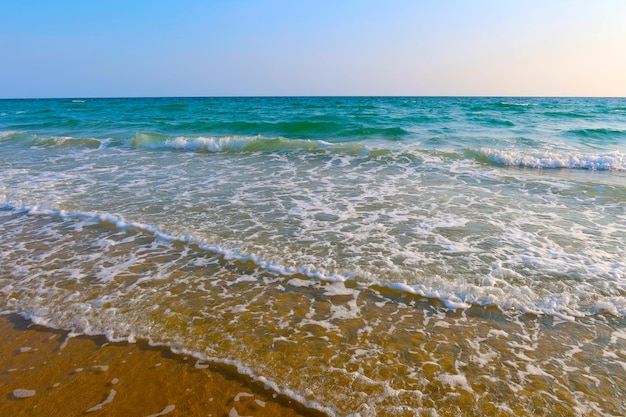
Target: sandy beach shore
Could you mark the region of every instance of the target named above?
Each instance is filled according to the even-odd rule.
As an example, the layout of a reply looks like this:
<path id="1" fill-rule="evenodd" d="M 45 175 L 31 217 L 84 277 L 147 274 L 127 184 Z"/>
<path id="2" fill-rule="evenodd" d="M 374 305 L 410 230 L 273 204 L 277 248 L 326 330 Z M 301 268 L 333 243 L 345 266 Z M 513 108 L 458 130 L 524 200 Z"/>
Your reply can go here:
<path id="1" fill-rule="evenodd" d="M 317 414 L 265 389 L 262 385 L 244 381 L 231 370 L 197 362 L 194 358 L 174 354 L 166 349 L 152 347 L 144 343 L 108 343 L 104 337 L 69 337 L 67 332 L 37 326 L 19 316 L 0 316 L 0 384 L 2 388 L 0 403 L 0 416 L 61 416 L 65 417 L 82 415 L 131 416 L 268 416 L 302 416 Z"/>

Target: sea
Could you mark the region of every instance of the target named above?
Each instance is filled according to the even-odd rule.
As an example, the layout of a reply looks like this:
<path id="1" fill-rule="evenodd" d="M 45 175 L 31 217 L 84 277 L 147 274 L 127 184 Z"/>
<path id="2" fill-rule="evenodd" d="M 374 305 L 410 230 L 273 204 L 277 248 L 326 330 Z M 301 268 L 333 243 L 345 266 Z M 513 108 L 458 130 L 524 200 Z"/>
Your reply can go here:
<path id="1" fill-rule="evenodd" d="M 210 363 L 233 367 L 239 375 L 327 416 L 626 416 L 626 98 L 398 97 L 222 97 L 218 98 L 101 98 L 0 100 L 0 313 L 21 315 L 39 325 L 69 331 L 71 335 L 104 335 L 112 341 L 142 341 Z"/>

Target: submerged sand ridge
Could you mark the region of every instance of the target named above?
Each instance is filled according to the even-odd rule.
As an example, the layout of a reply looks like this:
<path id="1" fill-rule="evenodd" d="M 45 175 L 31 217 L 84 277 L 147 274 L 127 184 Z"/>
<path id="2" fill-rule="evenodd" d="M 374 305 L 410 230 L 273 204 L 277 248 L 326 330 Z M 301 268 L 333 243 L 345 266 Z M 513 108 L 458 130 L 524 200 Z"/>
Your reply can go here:
<path id="1" fill-rule="evenodd" d="M 17 417 L 24 416 L 66 417 L 83 415 L 140 416 L 285 416 L 320 415 L 306 410 L 297 411 L 298 404 L 290 405 L 288 400 L 253 384 L 247 384 L 210 365 L 197 362 L 192 358 L 176 355 L 165 349 L 151 347 L 143 343 L 108 343 L 104 337 L 68 337 L 68 333 L 37 326 L 18 316 L 0 316 L 0 332 L 3 336 L 0 343 L 0 383 L 1 387 L 0 415 Z"/>

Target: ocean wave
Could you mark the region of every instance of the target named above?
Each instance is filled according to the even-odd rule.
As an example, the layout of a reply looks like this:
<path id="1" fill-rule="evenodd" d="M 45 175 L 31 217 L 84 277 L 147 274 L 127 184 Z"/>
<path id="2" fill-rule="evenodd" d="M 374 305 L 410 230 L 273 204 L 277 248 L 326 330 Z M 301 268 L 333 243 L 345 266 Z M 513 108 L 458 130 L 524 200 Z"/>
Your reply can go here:
<path id="1" fill-rule="evenodd" d="M 20 134 L 20 132 L 16 131 L 0 131 L 0 140 L 2 140 L 7 139 Z"/>
<path id="2" fill-rule="evenodd" d="M 291 139 L 282 137 L 248 136 L 173 136 L 152 132 L 138 132 L 130 139 L 124 140 L 108 138 L 104 139 L 99 138 L 60 136 L 40 136 L 18 131 L 0 132 L 0 143 L 21 143 L 25 145 L 46 148 L 71 148 L 102 149 L 114 147 L 170 151 L 187 151 L 201 154 L 224 153 L 260 153 L 264 154 L 279 153 L 330 154 L 357 157 L 375 158 L 385 155 L 393 160 L 409 156 L 412 161 L 415 155 L 419 155 L 419 161 L 428 156 L 453 160 L 472 159 L 484 163 L 506 166 L 518 166 L 536 168 L 558 168 L 626 172 L 626 154 L 619 151 L 599 153 L 568 153 L 553 151 L 511 150 L 492 148 L 480 148 L 441 150 L 427 148 L 434 144 L 437 149 L 444 145 L 433 139 L 425 142 L 426 149 L 418 143 L 403 145 L 395 145 L 391 142 L 373 142 L 369 144 L 363 141 L 347 142 L 329 142 L 324 140 L 302 139 Z M 626 132 L 595 128 L 594 132 L 616 134 L 626 135 Z M 523 145 L 534 146 L 535 141 L 523 138 L 516 141 Z"/>
<path id="3" fill-rule="evenodd" d="M 474 158 L 481 162 L 492 163 L 497 165 L 514 166 L 537 168 L 554 168 L 598 170 L 615 171 L 626 171 L 626 154 L 617 151 L 599 154 L 573 154 L 561 153 L 539 152 L 512 151 L 493 149 L 469 150 L 469 156 Z"/>
<path id="4" fill-rule="evenodd" d="M 79 148 L 83 147 L 90 148 L 97 148 L 106 146 L 113 141 L 109 138 L 105 139 L 101 139 L 86 137 L 82 138 L 69 136 L 43 136 L 21 131 L 6 131 L 0 133 L 0 142 L 19 144 L 30 146 L 46 148 L 70 148 L 74 147 Z"/>
<path id="5" fill-rule="evenodd" d="M 478 121 L 487 126 L 500 127 L 512 127 L 516 124 L 508 120 L 502 119 L 490 118 L 487 118 L 483 119 L 478 119 Z"/>
<path id="6" fill-rule="evenodd" d="M 574 129 L 567 131 L 567 133 L 576 136 L 586 138 L 626 138 L 626 130 L 622 130 L 606 128 L 590 128 L 586 129 Z"/>
<path id="7" fill-rule="evenodd" d="M 32 145 L 37 146 L 61 148 L 81 147 L 92 148 L 98 148 L 104 145 L 108 141 L 92 138 L 78 138 L 63 136 L 41 137 L 35 136 L 32 140 Z"/>
<path id="8" fill-rule="evenodd" d="M 130 142 L 131 146 L 139 148 L 160 149 L 175 149 L 206 153 L 255 152 L 270 153 L 274 152 L 321 151 L 331 151 L 355 155 L 359 155 L 368 150 L 363 143 L 332 143 L 321 140 L 274 138 L 269 138 L 261 136 L 227 136 L 221 137 L 185 136 L 171 137 L 156 133 L 138 132 Z"/>
<path id="9" fill-rule="evenodd" d="M 368 148 L 363 142 L 341 142 L 333 143 L 322 140 L 302 139 L 291 139 L 280 137 L 248 136 L 172 136 L 151 132 L 137 132 L 130 140 L 124 140 L 109 138 L 104 139 L 87 137 L 83 138 L 67 136 L 42 136 L 16 131 L 0 132 L 0 142 L 13 143 L 45 148 L 84 148 L 93 149 L 111 147 L 127 147 L 139 149 L 160 150 L 182 150 L 200 153 L 272 153 L 295 152 L 329 152 L 357 156 L 368 153 Z"/>
<path id="10" fill-rule="evenodd" d="M 468 109 L 472 114 L 487 112 L 503 112 L 503 114 L 510 113 L 508 114 L 514 113 L 513 114 L 525 112 L 531 107 L 536 107 L 538 103 L 510 101 L 500 101 L 483 100 L 479 101 L 468 101 Z"/>
<path id="11" fill-rule="evenodd" d="M 593 118 L 594 116 L 590 114 L 585 114 L 578 112 L 558 110 L 554 110 L 550 109 L 543 112 L 542 115 L 545 116 L 555 118 L 579 119 L 583 118 L 587 119 L 588 118 Z"/>
<path id="12" fill-rule="evenodd" d="M 286 137 L 291 139 L 306 138 L 331 140 L 338 138 L 345 140 L 358 140 L 371 137 L 395 140 L 411 133 L 400 126 L 360 123 L 354 120 L 346 121 L 336 117 L 324 116 L 317 118 L 313 116 L 306 120 L 282 121 L 275 122 L 269 121 L 209 121 L 203 120 L 177 124 L 177 128 L 185 132 L 211 132 L 216 134 L 231 135 L 253 136 L 257 135 Z"/>

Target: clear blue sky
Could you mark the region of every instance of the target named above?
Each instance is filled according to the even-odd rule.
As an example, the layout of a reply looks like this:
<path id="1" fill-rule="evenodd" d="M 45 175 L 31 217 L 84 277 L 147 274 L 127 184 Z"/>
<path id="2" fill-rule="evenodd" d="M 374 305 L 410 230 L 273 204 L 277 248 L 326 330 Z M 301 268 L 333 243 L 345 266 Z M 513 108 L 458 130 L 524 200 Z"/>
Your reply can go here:
<path id="1" fill-rule="evenodd" d="M 248 95 L 473 95 L 626 96 L 626 0 L 494 0 L 490 1 L 352 0 L 228 0 L 220 1 L 180 0 L 174 1 L 0 0 L 0 97 L 197 96 Z"/>

